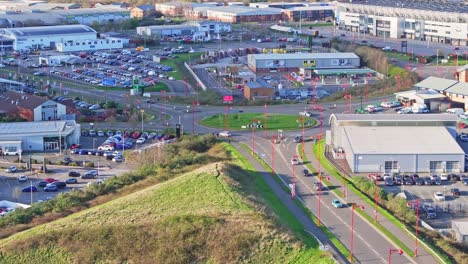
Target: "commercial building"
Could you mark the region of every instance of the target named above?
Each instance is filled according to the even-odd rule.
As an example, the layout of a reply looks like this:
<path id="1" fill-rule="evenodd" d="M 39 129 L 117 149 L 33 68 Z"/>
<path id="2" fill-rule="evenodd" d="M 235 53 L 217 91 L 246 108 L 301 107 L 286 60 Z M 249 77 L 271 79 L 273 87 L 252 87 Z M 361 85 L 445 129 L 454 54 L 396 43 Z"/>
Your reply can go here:
<path id="1" fill-rule="evenodd" d="M 295 22 L 304 21 L 308 22 L 313 21 L 325 21 L 329 22 L 333 21 L 335 16 L 334 14 L 335 6 L 326 4 L 323 5 L 311 6 L 295 7 L 283 10 L 283 16 L 286 21 L 291 21 Z"/>
<path id="2" fill-rule="evenodd" d="M 461 82 L 468 83 L 468 64 L 457 68 L 456 77 L 460 83 Z"/>
<path id="3" fill-rule="evenodd" d="M 468 222 L 464 221 L 452 221 L 452 228 L 455 239 L 457 242 L 466 245 L 468 245 Z"/>
<path id="4" fill-rule="evenodd" d="M 103 49 L 122 48 L 124 43 L 116 41 L 113 42 L 105 39 L 98 38 L 98 33 L 93 29 L 85 25 L 65 25 L 63 26 L 48 26 L 34 27 L 12 28 L 6 28 L 0 29 L 0 37 L 12 40 L 12 43 L 9 42 L 5 43 L 0 42 L 1 48 L 22 51 L 30 49 L 34 49 L 49 48 L 53 49 L 58 48 L 61 52 L 70 51 L 81 51 Z"/>
<path id="5" fill-rule="evenodd" d="M 210 20 L 232 23 L 257 22 L 272 22 L 279 21 L 283 19 L 282 14 L 282 10 L 275 8 L 255 8 L 235 6 L 223 6 L 219 7 L 215 7 L 207 9 L 206 12 L 207 19 Z"/>
<path id="6" fill-rule="evenodd" d="M 193 35 L 198 29 L 196 26 L 192 25 L 185 24 L 182 24 L 178 25 L 163 25 L 149 26 L 137 27 L 136 30 L 137 34 L 141 35 L 142 36 L 184 36 Z"/>
<path id="7" fill-rule="evenodd" d="M 358 68 L 360 65 L 360 57 L 353 53 L 293 53 L 289 54 L 252 54 L 248 55 L 248 67 L 255 72 L 282 71 L 297 71 L 301 68 L 305 68 L 317 70 L 324 69 L 349 69 Z"/>
<path id="8" fill-rule="evenodd" d="M 455 80 L 451 80 L 442 78 L 434 77 L 431 76 L 425 79 L 418 83 L 413 86 L 419 90 L 426 90 L 435 91 L 445 96 L 451 103 L 447 108 L 458 107 L 462 107 L 468 111 L 468 83 L 464 82 L 460 82 Z M 442 111 L 445 109 L 441 109 Z"/>
<path id="9" fill-rule="evenodd" d="M 346 162 L 353 173 L 370 172 L 385 173 L 398 172 L 402 173 L 421 172 L 439 173 L 444 172 L 463 172 L 465 164 L 464 152 L 456 141 L 458 116 L 452 115 L 433 114 L 415 115 L 382 114 L 374 115 L 343 114 L 331 114 L 329 121 L 332 130 L 327 132 L 326 136 L 327 152 L 336 159 L 342 159 L 346 156 Z"/>
<path id="10" fill-rule="evenodd" d="M 131 9 L 131 18 L 135 18 L 140 19 L 148 17 L 155 14 L 156 13 L 155 6 L 153 5 L 139 5 L 141 6 L 136 6 L 136 7 Z"/>
<path id="11" fill-rule="evenodd" d="M 468 45 L 467 37 L 468 33 L 468 6 L 460 2 L 452 2 L 448 3 L 432 1 L 413 1 L 405 0 L 396 2 L 389 0 L 356 0 L 358 1 L 341 2 L 337 2 L 336 19 L 339 27 L 348 31 L 358 32 L 384 38 L 406 38 L 464 46 Z"/>
<path id="12" fill-rule="evenodd" d="M 68 149 L 71 144 L 78 144 L 79 142 L 81 131 L 80 125 L 70 119 L 66 121 L 50 121 L 28 122 L 22 122 L 0 123 L 0 147 L 4 153 L 8 149 L 11 153 L 16 152 L 20 152 L 28 150 L 37 151 L 44 151 L 59 150 L 59 146 L 60 144 L 62 149 Z"/>
<path id="13" fill-rule="evenodd" d="M 274 95 L 274 88 L 262 79 L 256 79 L 255 81 L 251 81 L 245 82 L 244 87 L 244 98 L 251 100 L 260 99 L 265 99 L 269 100 L 273 99 Z"/>

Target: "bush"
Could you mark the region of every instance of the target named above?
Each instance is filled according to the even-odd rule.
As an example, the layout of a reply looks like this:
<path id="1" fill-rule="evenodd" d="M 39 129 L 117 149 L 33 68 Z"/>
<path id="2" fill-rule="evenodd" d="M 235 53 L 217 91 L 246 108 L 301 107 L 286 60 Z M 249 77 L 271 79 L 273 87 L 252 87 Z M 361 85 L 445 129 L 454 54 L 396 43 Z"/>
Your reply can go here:
<path id="1" fill-rule="evenodd" d="M 79 164 L 75 162 L 72 162 L 67 165 L 71 166 L 79 166 Z"/>
<path id="2" fill-rule="evenodd" d="M 91 162 L 89 161 L 85 163 L 85 167 L 89 167 L 90 168 L 94 167 L 94 162 Z"/>
<path id="3" fill-rule="evenodd" d="M 56 161 L 55 164 L 56 165 L 64 165 L 64 162 L 59 160 L 60 161 Z"/>

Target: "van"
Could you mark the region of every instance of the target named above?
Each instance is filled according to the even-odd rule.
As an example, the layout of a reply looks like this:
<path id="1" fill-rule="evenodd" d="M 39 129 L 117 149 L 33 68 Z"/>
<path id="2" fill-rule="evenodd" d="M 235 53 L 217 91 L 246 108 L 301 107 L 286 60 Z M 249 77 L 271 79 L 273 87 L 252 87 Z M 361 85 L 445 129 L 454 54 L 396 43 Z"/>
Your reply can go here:
<path id="1" fill-rule="evenodd" d="M 461 108 L 450 108 L 445 111 L 447 112 L 445 113 L 454 114 L 458 116 L 464 114 L 464 110 Z"/>

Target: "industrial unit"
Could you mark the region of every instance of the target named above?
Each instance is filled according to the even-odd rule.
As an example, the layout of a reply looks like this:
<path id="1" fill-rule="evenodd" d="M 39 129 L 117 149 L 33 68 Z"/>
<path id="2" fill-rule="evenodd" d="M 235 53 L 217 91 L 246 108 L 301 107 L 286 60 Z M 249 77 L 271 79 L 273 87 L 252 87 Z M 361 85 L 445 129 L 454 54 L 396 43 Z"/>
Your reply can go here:
<path id="1" fill-rule="evenodd" d="M 449 4 L 441 2 L 429 1 L 410 1 L 406 0 L 397 2 L 390 0 L 375 0 L 361 1 L 357 1 L 341 2 L 337 2 L 336 18 L 339 27 L 348 31 L 356 32 L 384 38 L 404 38 L 422 40 L 464 46 L 468 45 L 467 37 L 468 33 L 468 6 L 460 2 L 453 1 Z"/>
<path id="2" fill-rule="evenodd" d="M 0 43 L 1 47 L 6 50 L 11 49 L 21 51 L 32 49 L 42 49 L 47 48 L 54 49 L 59 46 L 62 47 L 60 51 L 91 50 L 117 48 L 122 48 L 123 46 L 122 42 L 118 43 L 117 41 L 111 42 L 105 40 L 103 44 L 97 41 L 106 39 L 98 39 L 97 32 L 88 26 L 84 25 L 64 25 L 62 26 L 46 26 L 34 27 L 12 28 L 6 28 L 0 29 L 0 37 L 12 40 L 12 42 L 4 43 Z M 78 47 L 78 49 L 72 48 L 73 47 Z M 71 47 L 68 49 L 65 47 Z"/>
<path id="3" fill-rule="evenodd" d="M 189 21 L 185 23 L 178 25 L 164 25 L 146 26 L 138 27 L 136 28 L 137 34 L 144 36 L 156 36 L 154 35 L 163 36 L 185 36 L 192 35 L 196 32 L 211 34 L 216 34 L 220 33 L 231 32 L 231 24 L 222 22 L 212 21 Z"/>
<path id="4" fill-rule="evenodd" d="M 49 151 L 58 150 L 60 144 L 63 149 L 68 149 L 71 144 L 78 144 L 79 142 L 81 132 L 79 124 L 72 120 L 65 121 L 49 121 L 27 122 L 22 122 L 0 123 L 0 146 L 4 154 L 8 150 L 11 155 L 19 155 L 23 151 Z"/>
<path id="5" fill-rule="evenodd" d="M 465 153 L 456 141 L 458 116 L 454 115 L 444 114 L 407 115 L 389 114 L 363 115 L 355 114 L 331 114 L 329 121 L 332 130 L 327 131 L 326 137 L 327 151 L 336 159 L 342 159 L 346 156 L 346 162 L 353 173 L 368 172 L 389 173 L 398 172 L 402 173 L 425 172 L 437 173 L 448 172 L 463 172 L 465 165 Z"/>
<path id="6" fill-rule="evenodd" d="M 321 69 L 349 69 L 358 68 L 360 65 L 360 57 L 353 53 L 293 53 L 291 54 L 252 54 L 248 55 L 248 65 L 251 70 L 255 72 L 282 71 L 296 71 L 302 68 L 312 69 L 316 70 Z"/>
<path id="7" fill-rule="evenodd" d="M 255 8 L 235 6 L 222 6 L 220 7 L 216 7 L 210 8 L 206 10 L 206 15 L 208 20 L 220 21 L 224 22 L 233 23 L 256 22 L 268 22 L 279 21 L 283 19 L 282 10 L 277 8 Z"/>

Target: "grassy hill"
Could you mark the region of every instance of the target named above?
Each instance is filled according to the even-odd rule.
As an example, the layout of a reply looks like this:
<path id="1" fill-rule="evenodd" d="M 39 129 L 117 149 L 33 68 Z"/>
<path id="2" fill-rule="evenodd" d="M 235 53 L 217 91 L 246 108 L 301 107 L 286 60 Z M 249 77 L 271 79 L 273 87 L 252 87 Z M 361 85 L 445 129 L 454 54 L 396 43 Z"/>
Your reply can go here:
<path id="1" fill-rule="evenodd" d="M 299 240 L 287 229 L 282 226 L 277 218 L 272 216 L 270 209 L 260 202 L 263 198 L 258 196 L 258 186 L 255 186 L 252 174 L 247 173 L 235 164 L 211 164 L 179 177 L 47 224 L 38 226 L 0 241 L 0 263 L 242 263 L 333 263 L 327 254 L 318 250 L 316 241 L 310 238 Z"/>

